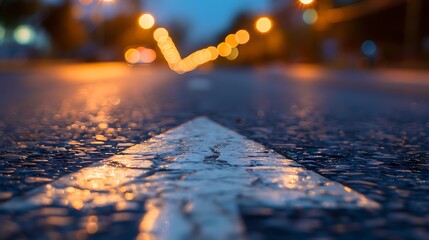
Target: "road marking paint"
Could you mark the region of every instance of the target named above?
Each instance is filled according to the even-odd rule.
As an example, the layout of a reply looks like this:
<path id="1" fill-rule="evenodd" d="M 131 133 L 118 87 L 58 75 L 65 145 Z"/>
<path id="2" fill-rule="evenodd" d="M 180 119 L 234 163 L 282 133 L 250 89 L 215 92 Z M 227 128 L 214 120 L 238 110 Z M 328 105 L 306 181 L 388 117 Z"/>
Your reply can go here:
<path id="1" fill-rule="evenodd" d="M 174 239 L 200 238 L 211 239 L 242 238 L 244 229 L 238 206 L 286 208 L 378 208 L 379 204 L 367 198 L 363 195 L 347 187 L 323 177 L 263 146 L 204 117 L 200 117 L 125 150 L 119 154 L 83 169 L 0 205 L 0 209 L 20 211 L 42 206 L 58 205 L 71 207 L 77 209 L 88 209 L 123 204 L 130 200 L 145 201 L 145 214 L 141 221 L 139 239 L 151 238 Z"/>

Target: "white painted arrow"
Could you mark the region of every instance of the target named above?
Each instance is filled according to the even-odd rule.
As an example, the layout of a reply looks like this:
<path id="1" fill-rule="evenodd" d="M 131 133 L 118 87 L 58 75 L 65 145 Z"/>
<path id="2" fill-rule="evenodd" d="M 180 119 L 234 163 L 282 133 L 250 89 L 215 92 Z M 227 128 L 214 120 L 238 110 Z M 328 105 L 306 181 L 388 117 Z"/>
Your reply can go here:
<path id="1" fill-rule="evenodd" d="M 13 199 L 0 206 L 1 209 L 24 210 L 35 207 L 55 205 L 69 206 L 76 209 L 101 207 L 115 205 L 117 209 L 125 208 L 131 201 L 145 201 L 146 211 L 141 221 L 139 239 L 188 239 L 192 238 L 203 239 L 220 239 L 243 238 L 244 228 L 240 218 L 238 206 L 286 208 L 378 208 L 379 204 L 349 188 L 306 169 L 300 165 L 263 146 L 219 125 L 204 117 L 200 117 L 145 142 L 134 146 L 117 155 L 76 172 L 35 190 L 21 197 Z"/>

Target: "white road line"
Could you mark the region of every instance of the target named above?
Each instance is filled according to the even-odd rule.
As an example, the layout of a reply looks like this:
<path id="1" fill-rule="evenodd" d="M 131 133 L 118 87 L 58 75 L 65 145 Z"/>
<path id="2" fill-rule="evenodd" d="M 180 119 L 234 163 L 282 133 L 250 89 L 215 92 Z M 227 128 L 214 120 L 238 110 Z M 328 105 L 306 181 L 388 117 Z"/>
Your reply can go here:
<path id="1" fill-rule="evenodd" d="M 1 205 L 0 209 L 6 209 L 18 211 L 40 206 L 59 205 L 72 207 L 76 209 L 88 209 L 113 205 L 118 208 L 125 206 L 132 200 L 145 200 L 146 212 L 141 222 L 139 239 L 151 238 L 170 239 L 187 239 L 191 238 L 218 239 L 242 238 L 244 229 L 237 206 L 287 208 L 378 208 L 379 204 L 349 188 L 321 176 L 245 137 L 223 127 L 203 116 L 144 142 L 129 148 L 120 155 L 116 155 L 37 189 L 21 197 L 15 198 Z"/>

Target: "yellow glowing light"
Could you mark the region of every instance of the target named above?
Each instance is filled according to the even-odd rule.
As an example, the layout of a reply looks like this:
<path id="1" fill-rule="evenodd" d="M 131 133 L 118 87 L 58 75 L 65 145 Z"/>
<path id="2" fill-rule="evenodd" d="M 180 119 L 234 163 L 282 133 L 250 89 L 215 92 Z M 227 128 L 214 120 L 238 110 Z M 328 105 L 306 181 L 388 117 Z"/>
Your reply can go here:
<path id="1" fill-rule="evenodd" d="M 132 49 L 128 49 L 125 53 L 125 59 L 128 63 L 133 64 L 135 64 L 139 62 L 140 58 L 141 58 L 140 53 L 137 49 L 131 48 Z"/>
<path id="2" fill-rule="evenodd" d="M 258 19 L 256 23 L 256 28 L 259 32 L 264 33 L 266 33 L 270 31 L 272 27 L 272 22 L 269 18 L 265 17 L 262 17 Z"/>
<path id="3" fill-rule="evenodd" d="M 223 42 L 219 44 L 217 48 L 218 52 L 219 55 L 223 57 L 225 57 L 229 55 L 230 55 L 230 54 L 232 50 L 230 49 L 232 49 L 230 45 L 224 42 Z"/>
<path id="4" fill-rule="evenodd" d="M 231 47 L 235 47 L 239 44 L 236 38 L 235 34 L 230 34 L 225 38 L 225 42 L 231 46 Z"/>
<path id="5" fill-rule="evenodd" d="M 246 44 L 250 39 L 250 33 L 249 35 L 248 31 L 244 30 L 239 30 L 235 35 L 236 39 L 239 44 Z"/>
<path id="6" fill-rule="evenodd" d="M 154 32 L 153 37 L 156 41 L 162 55 L 167 62 L 169 67 L 174 71 L 181 74 L 195 70 L 198 67 L 210 61 L 216 60 L 219 56 L 226 57 L 232 60 L 238 57 L 238 49 L 234 48 L 239 44 L 244 44 L 248 42 L 250 38 L 249 33 L 245 30 L 241 30 L 234 34 L 230 34 L 225 38 L 225 42 L 220 43 L 217 47 L 211 46 L 197 51 L 182 59 L 178 50 L 173 40 L 169 35 L 167 30 L 163 28 L 157 28 Z M 139 61 L 144 62 L 141 58 Z M 141 50 L 139 54 L 142 54 Z"/>
<path id="7" fill-rule="evenodd" d="M 302 17 L 304 22 L 310 25 L 316 23 L 317 19 L 318 19 L 318 15 L 316 10 L 312 9 L 308 9 L 306 10 L 305 10 Z"/>
<path id="8" fill-rule="evenodd" d="M 34 30 L 29 26 L 27 25 L 20 25 L 14 32 L 14 37 L 17 43 L 18 42 L 20 44 L 25 45 L 29 44 L 34 40 L 35 36 Z"/>
<path id="9" fill-rule="evenodd" d="M 165 41 L 169 36 L 169 35 L 168 31 L 164 28 L 158 28 L 154 31 L 153 35 L 155 40 L 159 42 Z"/>
<path id="10" fill-rule="evenodd" d="M 219 54 L 218 53 L 217 48 L 213 46 L 208 47 L 207 49 L 210 53 L 210 60 L 212 61 L 217 59 Z"/>
<path id="11" fill-rule="evenodd" d="M 236 48 L 232 48 L 231 51 L 231 53 L 226 57 L 227 59 L 232 61 L 233 60 L 234 60 L 238 57 L 239 53 L 238 49 Z"/>
<path id="12" fill-rule="evenodd" d="M 313 0 L 299 0 L 301 4 L 307 5 L 312 3 L 315 1 Z"/>
<path id="13" fill-rule="evenodd" d="M 140 61 L 143 63 L 151 63 L 155 61 L 156 59 L 156 52 L 154 50 L 146 48 L 142 48 L 144 49 L 140 51 Z"/>
<path id="14" fill-rule="evenodd" d="M 139 19 L 139 25 L 144 29 L 149 29 L 153 27 L 155 23 L 155 19 L 151 14 L 145 13 L 147 14 L 142 14 Z"/>

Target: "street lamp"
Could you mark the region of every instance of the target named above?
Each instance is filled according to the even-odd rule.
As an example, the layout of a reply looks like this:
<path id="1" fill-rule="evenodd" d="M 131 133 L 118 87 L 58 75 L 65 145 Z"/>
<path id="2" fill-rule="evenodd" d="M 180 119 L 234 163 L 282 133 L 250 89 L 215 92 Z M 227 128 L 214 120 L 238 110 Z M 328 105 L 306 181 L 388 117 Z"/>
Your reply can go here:
<path id="1" fill-rule="evenodd" d="M 262 33 L 266 33 L 270 31 L 272 27 L 272 20 L 267 17 L 260 17 L 256 22 L 255 26 L 258 31 Z"/>
<path id="2" fill-rule="evenodd" d="M 308 5 L 313 3 L 315 1 L 313 0 L 299 0 L 301 4 Z"/>
<path id="3" fill-rule="evenodd" d="M 149 29 L 153 27 L 155 23 L 155 19 L 151 14 L 145 13 L 146 14 L 142 14 L 139 19 L 139 25 L 144 29 Z"/>

